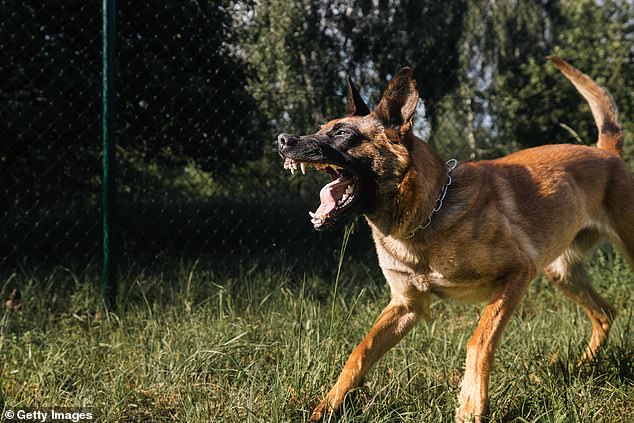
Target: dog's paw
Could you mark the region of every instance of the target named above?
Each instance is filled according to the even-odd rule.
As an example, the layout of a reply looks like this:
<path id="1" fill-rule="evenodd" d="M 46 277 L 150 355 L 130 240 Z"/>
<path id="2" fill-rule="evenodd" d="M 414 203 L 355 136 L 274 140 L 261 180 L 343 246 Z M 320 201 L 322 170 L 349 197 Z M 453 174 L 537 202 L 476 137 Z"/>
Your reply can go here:
<path id="1" fill-rule="evenodd" d="M 316 407 L 310 417 L 309 422 L 318 422 L 331 421 L 330 417 L 332 417 L 333 411 L 325 399 Z"/>
<path id="2" fill-rule="evenodd" d="M 482 423 L 487 421 L 485 416 L 479 415 L 474 414 L 472 411 L 468 411 L 461 407 L 457 409 L 454 417 L 455 423 Z"/>

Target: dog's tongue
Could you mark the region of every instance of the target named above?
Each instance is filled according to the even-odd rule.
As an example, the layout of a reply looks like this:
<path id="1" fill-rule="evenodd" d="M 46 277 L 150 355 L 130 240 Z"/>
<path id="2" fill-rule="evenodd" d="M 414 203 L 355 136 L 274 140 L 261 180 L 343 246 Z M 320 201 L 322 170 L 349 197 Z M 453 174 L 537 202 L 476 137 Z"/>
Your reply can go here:
<path id="1" fill-rule="evenodd" d="M 325 217 L 336 208 L 337 201 L 342 198 L 351 180 L 342 176 L 323 187 L 320 192 L 320 207 L 315 211 L 315 215 L 319 217 Z"/>

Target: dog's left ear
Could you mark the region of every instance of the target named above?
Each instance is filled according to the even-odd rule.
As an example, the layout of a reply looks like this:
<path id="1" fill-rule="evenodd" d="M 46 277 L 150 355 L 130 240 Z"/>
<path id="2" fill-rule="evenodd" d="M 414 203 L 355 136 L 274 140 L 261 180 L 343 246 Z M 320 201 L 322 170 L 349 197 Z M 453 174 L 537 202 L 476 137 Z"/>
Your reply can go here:
<path id="1" fill-rule="evenodd" d="M 365 116 L 371 113 L 369 109 L 361 97 L 355 85 L 349 75 L 347 75 L 346 79 L 348 94 L 348 116 Z"/>
<path id="2" fill-rule="evenodd" d="M 411 68 L 405 67 L 391 80 L 383 94 L 381 101 L 376 107 L 375 112 L 384 125 L 398 130 L 402 135 L 412 128 L 412 118 L 418 103 L 419 95 Z"/>

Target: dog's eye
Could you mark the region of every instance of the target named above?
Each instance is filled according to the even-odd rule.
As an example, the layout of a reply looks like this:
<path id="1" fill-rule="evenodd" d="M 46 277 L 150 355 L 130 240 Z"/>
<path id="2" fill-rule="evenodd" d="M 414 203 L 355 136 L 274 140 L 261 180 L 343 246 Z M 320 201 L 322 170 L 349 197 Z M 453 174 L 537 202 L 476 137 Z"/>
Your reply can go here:
<path id="1" fill-rule="evenodd" d="M 342 136 L 347 136 L 352 134 L 348 131 L 344 129 L 339 129 L 334 135 L 335 137 Z"/>

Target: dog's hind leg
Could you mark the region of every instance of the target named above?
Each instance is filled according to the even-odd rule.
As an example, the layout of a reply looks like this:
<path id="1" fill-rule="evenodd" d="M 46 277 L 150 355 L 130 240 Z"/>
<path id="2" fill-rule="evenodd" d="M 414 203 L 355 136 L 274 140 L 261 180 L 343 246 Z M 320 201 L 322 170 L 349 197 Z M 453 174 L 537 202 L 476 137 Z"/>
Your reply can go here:
<path id="1" fill-rule="evenodd" d="M 405 334 L 425 315 L 428 298 L 418 296 L 418 299 L 405 302 L 393 300 L 382 312 L 368 334 L 352 353 L 346 363 L 336 383 L 330 391 L 327 397 L 314 409 L 309 421 L 321 421 L 334 411 L 339 409 L 347 393 L 360 384 L 364 376 L 374 363 L 402 339 Z"/>
<path id="2" fill-rule="evenodd" d="M 592 332 L 591 337 L 580 361 L 579 365 L 594 358 L 598 349 L 605 341 L 616 314 L 614 308 L 593 289 L 590 278 L 585 269 L 582 261 L 586 253 L 601 237 L 597 232 L 588 231 L 579 235 L 573 245 L 556 260 L 545 269 L 546 276 L 569 298 L 583 307 L 592 324 Z"/>
<path id="3" fill-rule="evenodd" d="M 612 236 L 616 245 L 629 261 L 631 267 L 634 271 L 634 176 L 630 174 L 623 165 L 615 170 L 611 185 L 609 191 L 606 196 L 606 202 L 611 222 L 610 225 L 616 237 Z"/>

